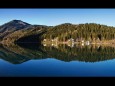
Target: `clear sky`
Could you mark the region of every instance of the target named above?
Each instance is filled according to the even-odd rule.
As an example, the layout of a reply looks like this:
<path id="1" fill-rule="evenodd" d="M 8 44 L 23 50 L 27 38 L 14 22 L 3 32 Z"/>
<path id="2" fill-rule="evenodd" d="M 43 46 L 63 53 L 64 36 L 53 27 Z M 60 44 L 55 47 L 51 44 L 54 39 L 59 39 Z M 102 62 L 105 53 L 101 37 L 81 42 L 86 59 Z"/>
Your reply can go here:
<path id="1" fill-rule="evenodd" d="M 64 23 L 71 23 L 75 24 L 84 23 L 93 23 L 104 24 L 110 26 L 115 26 L 115 9 L 0 9 L 0 25 L 4 24 L 5 23 L 15 19 L 24 21 L 25 22 L 32 24 L 49 25 L 56 25 Z"/>

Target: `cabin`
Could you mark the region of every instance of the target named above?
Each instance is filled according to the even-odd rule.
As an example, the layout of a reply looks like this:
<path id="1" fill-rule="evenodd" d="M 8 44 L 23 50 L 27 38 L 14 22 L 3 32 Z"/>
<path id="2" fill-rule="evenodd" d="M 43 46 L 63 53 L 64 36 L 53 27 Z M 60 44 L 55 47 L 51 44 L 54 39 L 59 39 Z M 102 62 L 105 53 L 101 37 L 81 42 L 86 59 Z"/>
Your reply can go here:
<path id="1" fill-rule="evenodd" d="M 69 41 L 74 42 L 74 39 L 72 38 L 67 41 L 69 42 L 71 42 Z"/>
<path id="2" fill-rule="evenodd" d="M 42 40 L 45 41 L 46 41 L 46 39 Z"/>
<path id="3" fill-rule="evenodd" d="M 91 43 L 88 41 L 86 41 L 85 44 L 88 45 Z"/>

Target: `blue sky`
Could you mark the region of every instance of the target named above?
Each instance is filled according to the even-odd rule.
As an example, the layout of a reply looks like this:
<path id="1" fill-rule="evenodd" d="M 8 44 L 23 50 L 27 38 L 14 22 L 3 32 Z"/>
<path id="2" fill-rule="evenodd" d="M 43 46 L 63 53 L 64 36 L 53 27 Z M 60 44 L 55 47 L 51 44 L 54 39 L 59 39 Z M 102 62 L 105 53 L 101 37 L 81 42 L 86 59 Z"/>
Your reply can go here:
<path id="1" fill-rule="evenodd" d="M 24 21 L 31 24 L 49 25 L 57 25 L 63 23 L 71 23 L 75 24 L 84 23 L 93 23 L 104 24 L 110 26 L 115 26 L 115 9 L 0 9 L 0 25 L 1 25 L 5 23 L 15 19 Z"/>

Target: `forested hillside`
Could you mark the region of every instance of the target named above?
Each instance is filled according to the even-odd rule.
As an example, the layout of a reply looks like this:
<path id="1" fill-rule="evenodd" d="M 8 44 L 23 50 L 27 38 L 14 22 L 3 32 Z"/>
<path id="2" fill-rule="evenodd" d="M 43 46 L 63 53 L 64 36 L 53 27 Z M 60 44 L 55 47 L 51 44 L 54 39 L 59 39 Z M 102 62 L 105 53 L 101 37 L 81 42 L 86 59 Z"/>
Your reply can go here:
<path id="1" fill-rule="evenodd" d="M 23 42 L 40 42 L 40 43 L 45 41 L 47 43 L 52 44 L 50 43 L 55 42 L 57 43 L 64 42 L 68 43 L 68 41 L 75 42 L 73 43 L 80 42 L 88 42 L 99 43 L 103 41 L 105 42 L 103 43 L 107 43 L 108 41 L 114 43 L 115 39 L 115 27 L 104 25 L 93 23 L 78 24 L 64 23 L 59 25 L 53 26 L 37 25 L 31 25 L 20 20 L 13 20 L 1 26 L 0 27 L 0 35 L 1 41 L 2 43 L 6 43 Z"/>
<path id="2" fill-rule="evenodd" d="M 39 26 L 37 27 L 31 28 L 19 30 L 20 31 L 15 31 L 15 32 L 10 34 L 5 37 L 4 37 L 2 42 L 3 44 L 7 44 L 8 42 L 8 44 L 18 42 L 38 42 L 40 38 L 39 39 L 40 35 L 41 35 L 46 31 L 47 27 L 43 26 Z"/>
<path id="3" fill-rule="evenodd" d="M 46 39 L 50 40 L 53 39 L 58 38 L 59 41 L 67 41 L 67 40 L 72 38 L 72 39 L 76 40 L 75 41 L 80 39 L 85 40 L 91 41 L 94 40 L 101 40 L 99 41 L 106 40 L 110 40 L 115 39 L 115 27 L 114 27 L 103 25 L 93 23 L 89 23 L 76 25 L 68 23 L 63 24 L 59 25 L 58 25 L 54 27 L 49 29 L 44 35 L 43 33 L 42 39 Z"/>

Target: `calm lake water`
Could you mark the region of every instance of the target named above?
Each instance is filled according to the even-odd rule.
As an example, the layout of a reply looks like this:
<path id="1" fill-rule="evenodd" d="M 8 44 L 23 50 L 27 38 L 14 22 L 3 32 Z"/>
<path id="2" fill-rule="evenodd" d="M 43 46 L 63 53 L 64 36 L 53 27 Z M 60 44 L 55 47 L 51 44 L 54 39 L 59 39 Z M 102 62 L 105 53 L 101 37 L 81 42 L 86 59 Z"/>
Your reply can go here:
<path id="1" fill-rule="evenodd" d="M 0 48 L 0 77 L 106 77 L 111 76 L 115 77 L 115 49 L 114 47 L 95 45 L 79 45 L 69 46 L 65 45 L 51 46 L 49 45 L 41 46 L 38 44 L 13 44 L 11 45 L 1 45 Z"/>

